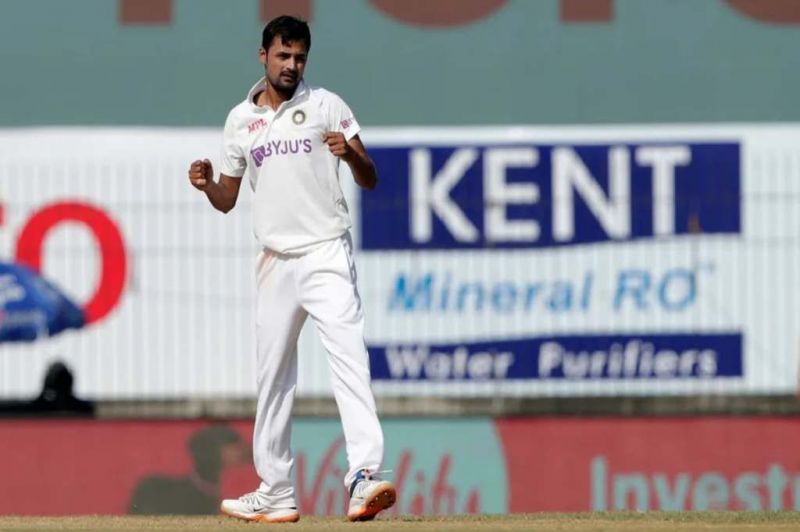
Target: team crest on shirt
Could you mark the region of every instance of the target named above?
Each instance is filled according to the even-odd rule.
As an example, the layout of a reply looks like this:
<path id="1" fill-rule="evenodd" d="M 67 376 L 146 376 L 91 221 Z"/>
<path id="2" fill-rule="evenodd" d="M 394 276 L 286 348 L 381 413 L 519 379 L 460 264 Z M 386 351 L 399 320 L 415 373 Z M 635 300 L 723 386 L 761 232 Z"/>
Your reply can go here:
<path id="1" fill-rule="evenodd" d="M 303 110 L 298 110 L 294 112 L 292 116 L 292 120 L 296 125 L 300 125 L 304 123 L 306 119 L 306 115 Z"/>

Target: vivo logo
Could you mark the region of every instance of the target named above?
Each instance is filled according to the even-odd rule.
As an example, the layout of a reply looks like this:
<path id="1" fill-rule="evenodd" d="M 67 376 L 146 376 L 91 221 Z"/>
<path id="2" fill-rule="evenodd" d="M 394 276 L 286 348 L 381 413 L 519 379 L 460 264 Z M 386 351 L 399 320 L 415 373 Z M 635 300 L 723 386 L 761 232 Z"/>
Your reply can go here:
<path id="1" fill-rule="evenodd" d="M 738 144 L 655 143 L 602 145 L 543 145 L 385 148 L 374 150 L 382 185 L 374 192 L 362 193 L 363 239 L 365 249 L 512 247 L 536 247 L 694 233 L 739 233 L 740 150 Z"/>

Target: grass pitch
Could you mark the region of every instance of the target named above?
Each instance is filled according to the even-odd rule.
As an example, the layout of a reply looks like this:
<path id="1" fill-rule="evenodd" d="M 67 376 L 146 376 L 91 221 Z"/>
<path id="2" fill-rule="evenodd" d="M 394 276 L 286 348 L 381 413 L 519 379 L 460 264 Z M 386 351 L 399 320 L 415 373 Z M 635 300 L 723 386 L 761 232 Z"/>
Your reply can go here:
<path id="1" fill-rule="evenodd" d="M 158 517 L 107 516 L 51 517 L 0 516 L 0 531 L 128 531 L 153 530 L 174 532 L 216 530 L 250 530 L 263 527 L 277 527 L 288 532 L 323 531 L 375 532 L 390 531 L 456 531 L 460 532 L 517 531 L 601 532 L 622 531 L 723 531 L 740 532 L 800 530 L 800 512 L 719 512 L 652 512 L 648 513 L 600 513 L 558 514 L 550 513 L 477 516 L 380 518 L 372 522 L 350 523 L 341 518 L 303 517 L 299 523 L 274 525 L 248 523 L 221 516 L 195 517 L 172 516 Z"/>

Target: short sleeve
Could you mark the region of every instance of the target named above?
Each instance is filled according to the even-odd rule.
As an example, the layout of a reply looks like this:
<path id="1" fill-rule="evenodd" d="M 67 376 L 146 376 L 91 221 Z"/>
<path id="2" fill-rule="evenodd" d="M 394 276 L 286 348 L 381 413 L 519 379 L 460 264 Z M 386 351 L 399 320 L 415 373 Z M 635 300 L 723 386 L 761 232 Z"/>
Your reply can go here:
<path id="1" fill-rule="evenodd" d="M 329 105 L 329 131 L 344 133 L 346 140 L 349 140 L 359 133 L 360 127 L 348 105 L 337 95 L 331 94 Z"/>
<path id="2" fill-rule="evenodd" d="M 237 139 L 237 132 L 236 121 L 233 110 L 227 117 L 223 133 L 223 144 L 222 148 L 220 172 L 225 175 L 232 177 L 243 177 L 246 167 L 246 159 L 242 153 L 242 149 Z"/>

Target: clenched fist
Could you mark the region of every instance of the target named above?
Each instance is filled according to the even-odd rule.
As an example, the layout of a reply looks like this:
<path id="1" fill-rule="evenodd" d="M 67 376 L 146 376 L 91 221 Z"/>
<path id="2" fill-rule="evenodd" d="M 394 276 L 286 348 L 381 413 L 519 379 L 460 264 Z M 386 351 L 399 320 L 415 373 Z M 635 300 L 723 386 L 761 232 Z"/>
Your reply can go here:
<path id="1" fill-rule="evenodd" d="M 197 160 L 191 163 L 188 173 L 189 179 L 192 185 L 199 190 L 205 190 L 210 185 L 213 180 L 213 168 L 211 162 L 207 159 L 201 160 Z"/>
<path id="2" fill-rule="evenodd" d="M 336 156 L 341 158 L 346 161 L 354 155 L 354 151 L 345 138 L 344 134 L 340 132 L 328 132 L 323 135 L 323 140 L 328 146 L 331 153 Z"/>

